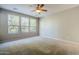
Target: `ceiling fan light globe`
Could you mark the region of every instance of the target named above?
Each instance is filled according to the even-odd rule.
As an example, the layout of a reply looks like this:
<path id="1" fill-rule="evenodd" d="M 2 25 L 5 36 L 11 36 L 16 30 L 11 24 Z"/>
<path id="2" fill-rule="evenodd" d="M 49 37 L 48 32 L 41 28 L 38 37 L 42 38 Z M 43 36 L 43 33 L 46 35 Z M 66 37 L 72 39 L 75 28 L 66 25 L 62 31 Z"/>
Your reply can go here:
<path id="1" fill-rule="evenodd" d="M 40 13 L 41 11 L 40 10 L 36 10 L 36 12 Z"/>

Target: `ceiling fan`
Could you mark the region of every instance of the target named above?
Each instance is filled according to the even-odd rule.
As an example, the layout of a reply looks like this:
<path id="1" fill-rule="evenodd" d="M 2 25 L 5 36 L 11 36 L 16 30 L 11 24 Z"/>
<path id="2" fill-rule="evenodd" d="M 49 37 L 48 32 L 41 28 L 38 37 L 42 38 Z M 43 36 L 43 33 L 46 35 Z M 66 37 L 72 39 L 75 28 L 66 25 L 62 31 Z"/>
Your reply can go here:
<path id="1" fill-rule="evenodd" d="M 44 8 L 44 4 L 37 4 L 37 5 L 34 11 L 40 14 L 40 13 L 45 12 L 47 12 L 46 8 L 45 10 Z"/>

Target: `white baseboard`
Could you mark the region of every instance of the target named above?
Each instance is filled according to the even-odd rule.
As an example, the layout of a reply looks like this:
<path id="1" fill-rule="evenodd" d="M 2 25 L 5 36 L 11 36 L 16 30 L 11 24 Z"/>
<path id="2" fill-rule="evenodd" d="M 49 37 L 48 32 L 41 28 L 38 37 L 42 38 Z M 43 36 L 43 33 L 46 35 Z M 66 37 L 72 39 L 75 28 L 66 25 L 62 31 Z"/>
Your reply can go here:
<path id="1" fill-rule="evenodd" d="M 53 39 L 65 42 L 72 44 L 73 44 L 76 45 L 74 44 L 79 45 L 79 42 L 67 40 L 56 38 Z"/>
<path id="2" fill-rule="evenodd" d="M 79 45 L 79 42 L 67 40 L 65 40 L 61 38 L 57 38 L 47 37 L 48 36 L 44 37 L 46 36 L 40 36 L 46 38 L 53 39 L 65 42 L 67 43 Z"/>

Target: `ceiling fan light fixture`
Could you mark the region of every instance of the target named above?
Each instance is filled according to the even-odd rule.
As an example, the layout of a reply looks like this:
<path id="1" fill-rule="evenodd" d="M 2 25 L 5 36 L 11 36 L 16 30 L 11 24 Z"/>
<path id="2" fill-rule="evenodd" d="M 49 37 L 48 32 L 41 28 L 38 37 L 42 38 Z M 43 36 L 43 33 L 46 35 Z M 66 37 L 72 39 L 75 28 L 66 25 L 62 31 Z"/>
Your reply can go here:
<path id="1" fill-rule="evenodd" d="M 43 11 L 39 10 L 36 10 L 37 13 L 41 13 Z"/>
<path id="2" fill-rule="evenodd" d="M 34 11 L 40 14 L 40 13 L 45 12 L 47 12 L 46 8 L 45 10 L 44 8 L 44 4 L 37 4 L 36 9 Z"/>

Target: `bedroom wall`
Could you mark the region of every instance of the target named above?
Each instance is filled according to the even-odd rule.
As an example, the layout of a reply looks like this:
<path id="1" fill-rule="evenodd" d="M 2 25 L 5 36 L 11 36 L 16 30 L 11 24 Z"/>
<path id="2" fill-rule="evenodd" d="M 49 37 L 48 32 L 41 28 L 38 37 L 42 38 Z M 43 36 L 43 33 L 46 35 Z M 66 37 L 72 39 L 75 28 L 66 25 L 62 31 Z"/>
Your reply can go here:
<path id="1" fill-rule="evenodd" d="M 40 36 L 52 38 L 56 38 L 66 40 L 74 41 L 79 42 L 79 7 L 74 7 L 76 8 L 70 8 L 72 9 L 65 10 L 61 12 L 48 16 L 45 17 L 40 20 Z"/>
<path id="2" fill-rule="evenodd" d="M 1 18 L 1 8 L 0 10 L 0 20 Z M 0 28 L 1 26 L 1 19 L 0 21 Z M 0 30 L 0 34 L 1 34 L 1 28 Z M 0 35 L 0 36 L 1 36 L 2 35 Z M 1 38 L 0 37 L 0 39 L 1 39 Z"/>
<path id="3" fill-rule="evenodd" d="M 49 17 L 46 17 L 42 19 L 40 19 L 40 36 L 52 38 L 54 38 L 58 37 L 58 33 L 59 27 L 58 29 L 59 25 L 58 20 L 55 19 L 51 16 L 47 16 Z"/>
<path id="4" fill-rule="evenodd" d="M 25 14 L 22 14 L 10 11 L 2 9 L 0 15 L 1 13 L 0 26 L 0 36 L 1 40 L 6 41 L 11 41 L 19 39 L 28 38 L 29 37 L 38 36 L 39 34 L 38 30 L 39 32 L 38 28 L 39 29 L 38 23 L 39 25 L 39 20 L 37 20 L 37 32 L 24 33 L 20 33 L 12 34 L 8 34 L 8 21 L 7 14 L 9 14 L 22 15 L 23 16 Z M 27 16 L 28 16 L 28 15 L 27 14 Z M 30 15 L 30 17 L 31 17 L 31 16 Z"/>

